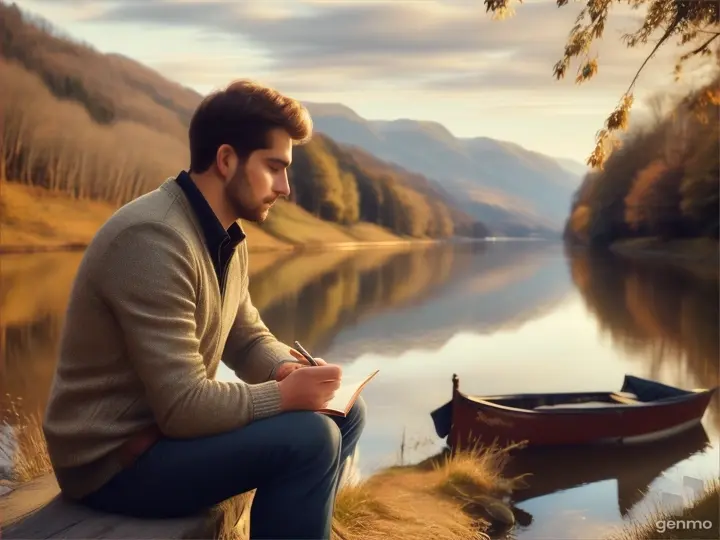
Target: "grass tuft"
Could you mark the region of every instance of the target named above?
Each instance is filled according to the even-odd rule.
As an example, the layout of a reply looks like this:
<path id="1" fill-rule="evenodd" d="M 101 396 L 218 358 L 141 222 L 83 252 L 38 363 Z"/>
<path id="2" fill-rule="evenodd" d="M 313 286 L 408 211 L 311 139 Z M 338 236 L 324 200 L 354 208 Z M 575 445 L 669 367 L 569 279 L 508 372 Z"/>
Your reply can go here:
<path id="1" fill-rule="evenodd" d="M 10 401 L 9 410 L 9 416 L 13 419 L 12 426 L 12 438 L 14 442 L 10 448 L 0 448 L 6 460 L 12 464 L 12 468 L 10 472 L 10 480 L 15 483 L 23 483 L 52 472 L 52 468 L 45 439 L 42 430 L 42 420 L 39 414 L 24 414 L 20 412 L 19 399 Z"/>

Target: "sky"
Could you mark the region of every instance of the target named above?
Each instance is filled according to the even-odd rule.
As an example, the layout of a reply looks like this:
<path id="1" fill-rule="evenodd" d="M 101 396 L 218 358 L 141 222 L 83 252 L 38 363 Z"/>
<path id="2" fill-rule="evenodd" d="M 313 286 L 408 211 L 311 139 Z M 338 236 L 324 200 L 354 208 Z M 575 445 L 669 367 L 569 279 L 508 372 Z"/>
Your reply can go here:
<path id="1" fill-rule="evenodd" d="M 618 102 L 652 46 L 628 50 L 619 37 L 640 27 L 643 14 L 615 4 L 602 39 L 590 52 L 598 57 L 599 72 L 591 81 L 577 86 L 574 81 L 578 62 L 572 63 L 565 79 L 556 81 L 552 66 L 562 57 L 565 41 L 583 4 L 573 0 L 560 9 L 553 0 L 529 0 L 514 4 L 514 15 L 504 20 L 493 20 L 479 0 L 15 0 L 20 8 L 42 16 L 76 40 L 87 42 L 100 51 L 124 54 L 203 94 L 239 78 L 252 78 L 303 101 L 343 103 L 368 120 L 407 118 L 440 122 L 458 137 L 485 136 L 515 142 L 531 150 L 584 162 L 593 149 L 595 134 Z M 636 107 L 639 114 L 645 98 L 672 85 L 672 72 L 678 51 L 673 43 L 657 52 L 637 82 Z"/>

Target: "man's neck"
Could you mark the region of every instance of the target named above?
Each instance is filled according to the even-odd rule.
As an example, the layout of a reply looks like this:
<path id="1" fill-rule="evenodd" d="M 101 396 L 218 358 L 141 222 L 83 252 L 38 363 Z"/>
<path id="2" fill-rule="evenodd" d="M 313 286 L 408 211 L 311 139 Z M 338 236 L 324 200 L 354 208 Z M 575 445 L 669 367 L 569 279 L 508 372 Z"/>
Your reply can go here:
<path id="1" fill-rule="evenodd" d="M 193 182 L 204 197 L 222 225 L 224 229 L 228 229 L 237 218 L 233 216 L 232 210 L 228 206 L 222 190 L 222 184 L 217 178 L 209 173 L 199 173 L 190 172 L 189 175 Z"/>

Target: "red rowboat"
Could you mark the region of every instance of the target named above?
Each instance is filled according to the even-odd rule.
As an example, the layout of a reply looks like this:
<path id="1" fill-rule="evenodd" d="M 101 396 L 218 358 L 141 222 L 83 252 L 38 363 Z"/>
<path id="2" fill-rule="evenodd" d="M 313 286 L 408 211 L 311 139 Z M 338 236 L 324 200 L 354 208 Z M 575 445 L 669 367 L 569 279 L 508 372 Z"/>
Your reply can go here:
<path id="1" fill-rule="evenodd" d="M 626 374 L 620 392 L 541 393 L 474 397 L 460 392 L 458 375 L 453 375 L 453 392 L 451 400 L 431 413 L 436 432 L 441 439 L 447 437 L 447 444 L 452 450 L 496 443 L 502 445 L 524 442 L 529 446 L 608 443 L 621 444 L 637 444 L 666 438 L 699 424 L 717 388 L 686 390 Z"/>

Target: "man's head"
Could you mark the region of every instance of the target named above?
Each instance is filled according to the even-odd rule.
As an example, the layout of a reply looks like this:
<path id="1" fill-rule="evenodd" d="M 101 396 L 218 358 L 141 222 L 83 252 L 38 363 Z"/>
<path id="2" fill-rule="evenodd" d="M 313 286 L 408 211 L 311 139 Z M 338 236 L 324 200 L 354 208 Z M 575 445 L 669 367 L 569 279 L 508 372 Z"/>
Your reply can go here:
<path id="1" fill-rule="evenodd" d="M 197 108 L 190 122 L 189 134 L 190 154 L 190 174 L 199 179 L 210 196 L 223 195 L 213 201 L 222 221 L 240 218 L 256 222 L 264 221 L 271 205 L 279 197 L 289 195 L 287 169 L 291 162 L 293 144 L 302 144 L 311 138 L 312 124 L 308 112 L 300 103 L 271 89 L 245 80 L 232 83 L 228 87 L 207 96 Z"/>

